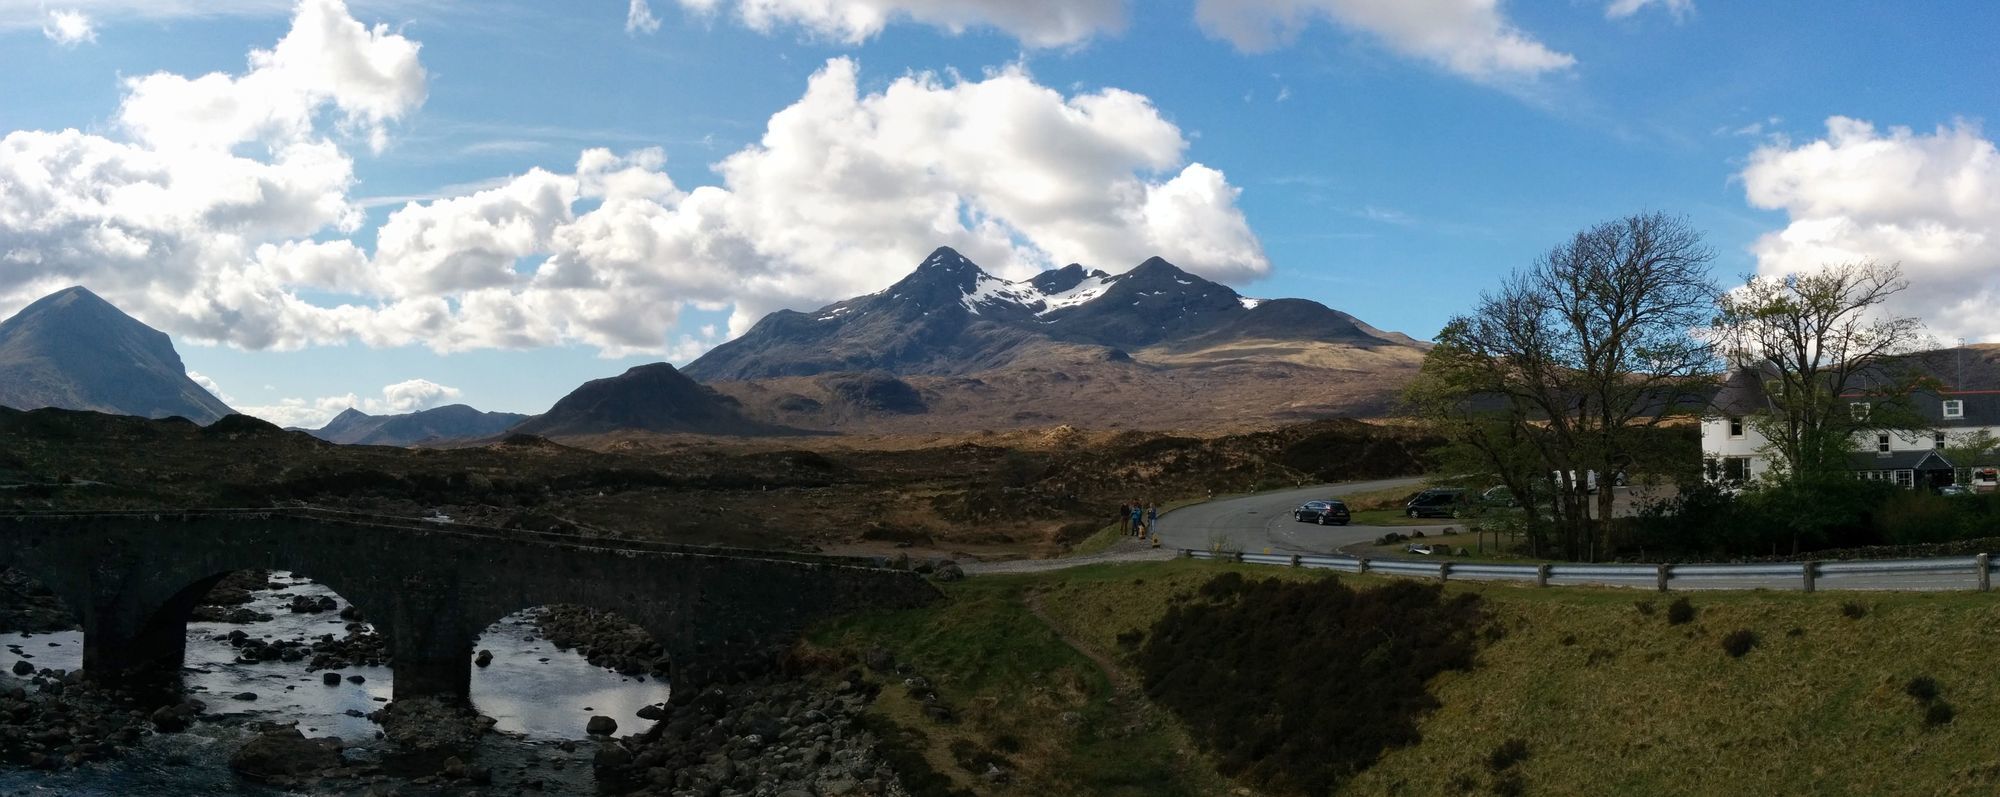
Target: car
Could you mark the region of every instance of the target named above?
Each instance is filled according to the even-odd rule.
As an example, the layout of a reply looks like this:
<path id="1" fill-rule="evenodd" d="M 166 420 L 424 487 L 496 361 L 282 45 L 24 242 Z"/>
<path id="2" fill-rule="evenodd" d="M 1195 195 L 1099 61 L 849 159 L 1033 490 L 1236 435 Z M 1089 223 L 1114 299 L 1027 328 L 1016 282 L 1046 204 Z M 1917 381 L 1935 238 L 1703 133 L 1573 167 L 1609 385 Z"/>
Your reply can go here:
<path id="1" fill-rule="evenodd" d="M 1348 508 L 1342 501 L 1329 499 L 1306 502 L 1293 511 L 1296 522 L 1313 522 L 1323 525 L 1349 525 L 1351 515 Z"/>
<path id="2" fill-rule="evenodd" d="M 1432 488 L 1420 492 L 1406 503 L 1405 511 L 1408 518 L 1457 518 L 1469 513 L 1474 505 L 1469 491 L 1461 488 Z"/>
<path id="3" fill-rule="evenodd" d="M 1941 496 L 1957 496 L 1972 495 L 1973 491 L 1970 486 L 1961 484 L 1944 485 L 1937 490 L 1937 494 Z"/>
<path id="4" fill-rule="evenodd" d="M 1499 507 L 1518 507 L 1519 503 L 1507 486 L 1502 485 L 1492 487 L 1482 493 L 1479 500 L 1483 505 Z"/>

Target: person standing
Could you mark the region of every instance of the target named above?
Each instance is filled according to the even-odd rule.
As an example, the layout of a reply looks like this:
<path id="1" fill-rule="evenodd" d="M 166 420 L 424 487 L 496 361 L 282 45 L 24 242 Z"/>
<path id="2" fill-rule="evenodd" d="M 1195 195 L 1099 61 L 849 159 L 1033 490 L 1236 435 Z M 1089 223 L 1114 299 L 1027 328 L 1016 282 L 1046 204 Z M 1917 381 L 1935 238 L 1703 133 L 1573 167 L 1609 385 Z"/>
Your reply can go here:
<path id="1" fill-rule="evenodd" d="M 1121 504 L 1118 510 L 1118 522 L 1121 528 L 1121 534 L 1125 536 L 1130 536 L 1132 532 L 1131 523 L 1131 507 L 1129 503 Z"/>
<path id="2" fill-rule="evenodd" d="M 1158 532 L 1158 513 L 1156 504 L 1149 504 L 1147 508 L 1146 517 L 1146 526 L 1153 537 L 1157 540 Z"/>
<path id="3" fill-rule="evenodd" d="M 1135 501 L 1131 506 L 1131 523 L 1134 529 L 1135 534 L 1143 539 L 1146 533 L 1145 521 L 1142 506 Z"/>

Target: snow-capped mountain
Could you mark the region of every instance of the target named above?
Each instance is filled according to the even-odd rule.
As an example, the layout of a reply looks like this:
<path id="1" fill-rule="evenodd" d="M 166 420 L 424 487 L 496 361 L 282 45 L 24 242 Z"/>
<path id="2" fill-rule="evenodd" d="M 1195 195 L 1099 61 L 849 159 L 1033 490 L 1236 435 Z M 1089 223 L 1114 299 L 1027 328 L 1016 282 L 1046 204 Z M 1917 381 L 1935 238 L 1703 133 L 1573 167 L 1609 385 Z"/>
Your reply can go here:
<path id="1" fill-rule="evenodd" d="M 1144 349 L 1174 353 L 1252 340 L 1307 341 L 1363 348 L 1419 346 L 1406 336 L 1381 332 L 1346 314 L 1303 299 L 1260 300 L 1242 296 L 1229 287 L 1195 276 L 1157 257 L 1118 275 L 1073 264 L 1016 283 L 993 276 L 951 248 L 938 248 L 909 275 L 883 291 L 833 304 L 810 313 L 779 311 L 764 318 L 742 337 L 718 347 L 683 369 L 690 377 L 709 382 L 874 371 L 904 376 L 965 374 L 1002 367 L 1049 344 L 1096 348 L 1114 360 Z"/>

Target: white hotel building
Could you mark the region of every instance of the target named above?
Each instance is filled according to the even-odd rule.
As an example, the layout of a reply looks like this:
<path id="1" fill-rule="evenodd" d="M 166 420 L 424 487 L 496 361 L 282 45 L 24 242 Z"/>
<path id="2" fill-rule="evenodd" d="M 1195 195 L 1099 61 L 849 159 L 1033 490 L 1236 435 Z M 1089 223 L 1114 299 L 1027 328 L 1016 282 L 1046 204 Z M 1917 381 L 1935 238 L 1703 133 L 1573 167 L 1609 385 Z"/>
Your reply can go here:
<path id="1" fill-rule="evenodd" d="M 1907 488 L 1940 486 L 1965 481 L 1979 489 L 1993 489 L 2000 473 L 2000 456 L 1986 455 L 1981 462 L 1950 462 L 1944 449 L 1981 430 L 2000 438 L 2000 369 L 2000 353 L 1989 349 L 1967 349 L 1955 368 L 1951 351 L 1934 353 L 1930 359 L 1948 367 L 1932 369 L 1945 389 L 1916 395 L 1914 408 L 1928 421 L 1929 429 L 1918 431 L 1865 431 L 1856 433 L 1856 453 L 1851 456 L 1851 467 L 1857 478 L 1890 481 Z M 1771 410 L 1760 373 L 1745 368 L 1734 373 L 1717 394 L 1702 422 L 1702 446 L 1705 471 L 1711 480 L 1739 483 L 1760 479 L 1770 471 L 1769 441 L 1754 428 L 1751 418 Z M 1870 405 L 1865 396 L 1849 400 L 1849 411 L 1865 418 Z"/>

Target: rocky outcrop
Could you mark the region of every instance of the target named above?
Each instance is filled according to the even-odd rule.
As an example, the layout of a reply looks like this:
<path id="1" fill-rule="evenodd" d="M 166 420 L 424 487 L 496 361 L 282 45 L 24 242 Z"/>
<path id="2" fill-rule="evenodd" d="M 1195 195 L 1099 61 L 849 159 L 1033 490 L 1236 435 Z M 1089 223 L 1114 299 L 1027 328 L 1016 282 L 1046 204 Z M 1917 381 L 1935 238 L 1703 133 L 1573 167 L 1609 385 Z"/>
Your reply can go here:
<path id="1" fill-rule="evenodd" d="M 649 674 L 664 678 L 672 668 L 659 642 L 644 630 L 615 614 L 583 606 L 551 605 L 537 612 L 535 618 L 537 630 L 560 650 L 577 649 L 591 664 L 627 675 Z"/>
<path id="2" fill-rule="evenodd" d="M 340 739 L 332 737 L 308 738 L 295 727 L 281 727 L 267 730 L 254 737 L 230 757 L 230 768 L 247 777 L 280 785 L 342 767 L 345 763 L 342 754 L 345 745 Z"/>
<path id="3" fill-rule="evenodd" d="M 611 794 L 640 795 L 718 794 L 899 795 L 905 793 L 897 776 L 877 750 L 878 740 L 857 721 L 873 696 L 857 673 L 827 689 L 800 682 L 765 682 L 707 689 L 689 697 L 678 694 L 665 719 L 647 732 L 601 743 L 593 763 L 601 790 Z"/>

